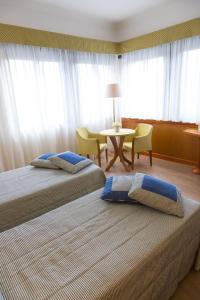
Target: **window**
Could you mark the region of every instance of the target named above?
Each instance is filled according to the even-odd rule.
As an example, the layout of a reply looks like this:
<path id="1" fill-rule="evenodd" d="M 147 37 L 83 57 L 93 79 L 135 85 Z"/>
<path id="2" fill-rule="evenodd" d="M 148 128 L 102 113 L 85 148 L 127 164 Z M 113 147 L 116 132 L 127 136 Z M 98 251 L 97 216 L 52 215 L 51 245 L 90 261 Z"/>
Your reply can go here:
<path id="1" fill-rule="evenodd" d="M 194 49 L 192 50 L 183 52 L 182 62 L 182 66 L 180 80 L 180 112 L 179 119 L 188 122 L 195 122 L 200 121 L 200 49 Z"/>
<path id="2" fill-rule="evenodd" d="M 106 125 L 102 123 L 101 127 L 97 127 L 96 121 L 100 118 L 110 121 L 110 117 L 112 114 L 112 102 L 105 99 L 105 89 L 108 82 L 113 82 L 113 76 L 110 65 L 98 64 L 82 63 L 84 64 L 77 64 L 78 76 L 77 75 L 78 83 L 79 104 L 81 123 L 86 126 L 90 124 L 94 128 L 96 127 L 97 130 L 105 127 Z"/>
<path id="3" fill-rule="evenodd" d="M 32 134 L 33 132 L 42 133 L 59 128 L 63 123 L 64 118 L 63 109 L 63 85 L 59 67 L 59 63 L 50 61 L 44 61 L 18 60 L 9 60 L 11 79 L 12 77 L 13 91 L 13 96 L 15 99 L 16 111 L 18 118 L 20 132 L 24 135 Z"/>
<path id="4" fill-rule="evenodd" d="M 200 122 L 200 36 L 187 39 L 147 49 L 139 50 L 123 55 L 121 65 L 121 78 L 124 103 L 121 104 L 121 116 L 137 118 L 191 122 L 195 123 Z"/>
<path id="5" fill-rule="evenodd" d="M 124 93 L 123 95 L 127 103 L 121 104 L 127 107 L 126 116 L 132 116 L 138 118 L 142 118 L 157 119 L 162 118 L 164 97 L 165 85 L 164 79 L 165 77 L 165 66 L 163 57 L 159 57 L 146 60 L 140 60 L 129 64 L 127 69 L 125 70 L 126 74 L 124 74 L 125 86 Z"/>

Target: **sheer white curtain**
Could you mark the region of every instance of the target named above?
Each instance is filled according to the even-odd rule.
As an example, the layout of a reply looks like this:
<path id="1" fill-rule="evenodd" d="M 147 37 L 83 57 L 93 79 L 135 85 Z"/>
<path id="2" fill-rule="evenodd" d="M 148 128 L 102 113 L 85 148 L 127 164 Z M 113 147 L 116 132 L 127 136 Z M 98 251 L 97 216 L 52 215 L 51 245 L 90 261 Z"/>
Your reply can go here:
<path id="1" fill-rule="evenodd" d="M 86 126 L 93 130 L 98 130 L 111 126 L 112 120 L 112 102 L 104 98 L 105 87 L 109 83 L 121 81 L 122 97 L 117 103 L 120 116 L 150 119 L 156 119 L 191 122 L 200 122 L 200 37 L 198 36 L 167 44 L 122 55 L 122 59 L 118 60 L 116 55 L 88 53 L 10 44 L 0 44 L 0 170 L 12 169 L 29 163 L 36 156 L 46 151 L 59 152 L 68 149 L 75 150 L 75 129 L 79 126 Z"/>
<path id="2" fill-rule="evenodd" d="M 200 36 L 178 41 L 171 43 L 171 50 L 170 83 L 170 91 L 169 96 L 168 107 L 166 107 L 166 114 L 165 118 L 175 121 L 182 121 L 187 122 L 200 123 Z"/>
<path id="3" fill-rule="evenodd" d="M 108 83 L 119 81 L 118 80 L 119 75 L 117 71 L 117 56 L 111 55 L 100 55 L 92 53 L 87 53 L 75 52 L 71 54 L 70 59 L 75 61 L 73 65 L 75 69 L 74 72 L 74 82 L 76 82 L 76 90 L 78 99 L 79 111 L 79 124 L 90 128 L 94 130 L 99 130 L 103 128 L 110 127 L 112 123 L 112 101 L 108 101 L 105 97 L 105 90 Z"/>
<path id="4" fill-rule="evenodd" d="M 123 55 L 120 62 L 121 68 L 121 80 L 123 99 L 121 102 L 121 116 L 149 119 L 166 120 L 190 122 L 200 122 L 200 36 L 190 38 L 155 47 L 136 51 Z"/>
<path id="5" fill-rule="evenodd" d="M 121 80 L 122 92 L 121 111 L 121 115 L 128 117 L 150 119 L 163 119 L 164 116 L 163 111 L 166 95 L 166 84 L 168 83 L 169 75 L 169 71 L 167 66 L 167 62 L 170 51 L 170 45 L 167 44 L 148 49 L 139 50 L 122 55 L 122 59 L 120 60 L 121 68 Z"/>
<path id="6" fill-rule="evenodd" d="M 18 45 L 2 44 L 0 46 L 0 170 L 5 170 L 22 166 L 28 163 L 36 156 L 44 152 L 58 152 L 68 149 L 75 150 L 75 131 L 76 127 L 85 125 L 92 129 L 98 129 L 103 128 L 111 121 L 112 115 L 112 111 L 104 97 L 103 91 L 105 90 L 106 84 L 113 80 L 116 59 L 115 55 L 94 54 L 61 50 Z"/>

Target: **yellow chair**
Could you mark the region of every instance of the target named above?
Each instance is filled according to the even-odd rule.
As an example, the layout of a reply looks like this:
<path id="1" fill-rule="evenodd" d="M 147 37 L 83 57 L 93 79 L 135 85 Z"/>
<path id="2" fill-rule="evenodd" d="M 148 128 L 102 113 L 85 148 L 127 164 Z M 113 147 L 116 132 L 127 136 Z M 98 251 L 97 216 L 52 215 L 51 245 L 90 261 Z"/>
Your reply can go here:
<path id="1" fill-rule="evenodd" d="M 126 137 L 125 141 L 123 145 L 123 149 L 127 151 L 131 151 L 131 155 L 132 167 L 133 170 L 134 166 L 134 161 L 135 153 L 137 153 L 139 159 L 139 154 L 142 152 L 148 151 L 149 152 L 150 162 L 151 167 L 152 165 L 152 136 L 153 126 L 148 124 L 140 123 L 137 127 L 134 135 Z"/>
<path id="2" fill-rule="evenodd" d="M 98 159 L 98 163 L 101 168 L 101 152 L 105 150 L 106 156 L 106 161 L 108 161 L 107 138 L 97 133 L 91 132 L 86 128 L 85 127 L 81 127 L 76 130 L 77 142 L 77 152 L 81 155 L 87 156 L 89 159 L 89 155 L 94 154 L 92 155 L 97 155 Z"/>

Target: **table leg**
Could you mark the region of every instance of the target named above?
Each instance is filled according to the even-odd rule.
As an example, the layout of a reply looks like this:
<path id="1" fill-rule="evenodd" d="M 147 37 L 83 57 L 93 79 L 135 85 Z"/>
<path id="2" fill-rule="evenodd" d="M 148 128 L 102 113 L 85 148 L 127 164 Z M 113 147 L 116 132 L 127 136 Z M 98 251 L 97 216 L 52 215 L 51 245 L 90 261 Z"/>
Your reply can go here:
<path id="1" fill-rule="evenodd" d="M 129 170 L 125 162 L 126 160 L 127 162 L 128 158 L 127 160 L 123 154 L 123 144 L 125 137 L 126 136 L 120 136 L 120 140 L 118 149 L 120 160 L 120 161 L 123 165 L 126 171 L 130 171 Z"/>
<path id="2" fill-rule="evenodd" d="M 198 151 L 197 166 L 197 167 L 193 169 L 193 173 L 196 174 L 200 175 L 200 136 L 198 139 L 198 143 L 197 147 Z"/>
<path id="3" fill-rule="evenodd" d="M 118 146 L 117 140 L 115 136 L 110 136 L 110 139 L 113 145 L 114 151 L 114 156 L 112 160 L 110 161 L 105 170 L 105 171 L 109 171 L 112 166 L 113 166 L 115 162 L 118 157 L 120 158 L 120 161 L 123 165 L 126 171 L 128 172 L 129 170 L 128 166 L 126 165 L 126 161 L 129 164 L 131 164 L 131 161 L 130 161 L 124 156 L 123 151 L 123 144 L 125 136 L 120 136 L 119 144 Z"/>
<path id="4" fill-rule="evenodd" d="M 123 151 L 123 147 L 122 150 L 122 154 L 124 161 L 125 161 L 130 165 L 131 165 L 131 161 L 126 157 L 125 156 Z"/>
<path id="5" fill-rule="evenodd" d="M 110 136 L 110 139 L 113 145 L 114 149 L 114 156 L 113 158 L 109 163 L 105 170 L 106 171 L 110 171 L 108 170 L 112 167 L 116 160 L 119 155 L 119 152 L 117 143 L 116 138 L 115 136 Z"/>

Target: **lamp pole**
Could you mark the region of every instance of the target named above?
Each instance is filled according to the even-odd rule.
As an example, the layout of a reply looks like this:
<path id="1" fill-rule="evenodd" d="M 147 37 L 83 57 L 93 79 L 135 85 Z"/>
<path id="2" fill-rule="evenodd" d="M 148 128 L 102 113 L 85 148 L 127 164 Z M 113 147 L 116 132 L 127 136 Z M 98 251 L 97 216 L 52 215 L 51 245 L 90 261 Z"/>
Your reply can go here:
<path id="1" fill-rule="evenodd" d="M 113 98 L 113 122 L 115 123 L 116 122 L 115 109 L 115 98 Z"/>

